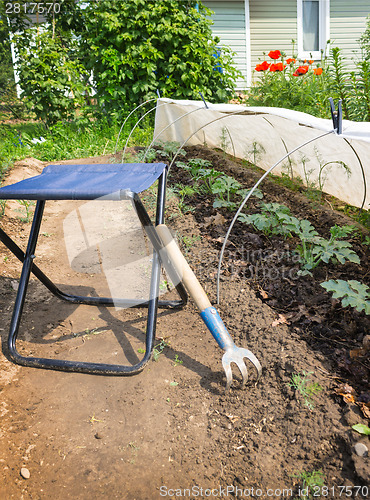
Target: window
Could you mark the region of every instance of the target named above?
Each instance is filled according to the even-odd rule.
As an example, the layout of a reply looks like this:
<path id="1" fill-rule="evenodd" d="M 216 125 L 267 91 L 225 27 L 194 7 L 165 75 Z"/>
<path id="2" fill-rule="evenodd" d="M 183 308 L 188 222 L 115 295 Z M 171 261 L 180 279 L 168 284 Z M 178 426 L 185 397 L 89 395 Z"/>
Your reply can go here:
<path id="1" fill-rule="evenodd" d="M 330 9 L 329 0 L 297 0 L 298 56 L 304 59 L 309 59 L 320 60 L 322 51 L 325 51 L 329 37 L 330 15 Z"/>

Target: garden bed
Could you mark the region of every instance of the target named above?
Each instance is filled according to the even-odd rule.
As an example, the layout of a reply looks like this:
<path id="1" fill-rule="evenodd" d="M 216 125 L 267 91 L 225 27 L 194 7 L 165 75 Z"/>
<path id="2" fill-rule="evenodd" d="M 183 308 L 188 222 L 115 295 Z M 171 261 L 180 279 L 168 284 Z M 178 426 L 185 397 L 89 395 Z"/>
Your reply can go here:
<path id="1" fill-rule="evenodd" d="M 247 347 L 260 359 L 264 374 L 256 387 L 252 365 L 250 383 L 241 391 L 237 373 L 231 391 L 225 395 L 220 351 L 191 303 L 179 312 L 160 311 L 158 322 L 157 358 L 140 375 L 126 379 L 62 373 L 17 367 L 1 356 L 0 491 L 2 498 L 122 498 L 143 500 L 169 497 L 236 496 L 236 487 L 247 497 L 306 498 L 304 488 L 317 484 L 314 498 L 341 498 L 348 491 L 355 498 L 366 498 L 369 475 L 369 456 L 359 456 L 354 447 L 359 442 L 369 447 L 369 438 L 354 431 L 350 426 L 369 422 L 368 317 L 352 308 L 345 308 L 319 285 L 330 278 L 369 283 L 367 246 L 359 235 L 348 238 L 361 263 L 323 264 L 314 269 L 311 276 L 298 276 L 299 264 L 293 253 L 298 240 L 259 233 L 252 226 L 237 222 L 229 240 L 222 270 L 220 314 L 238 345 Z M 20 337 L 21 348 L 52 356 L 63 354 L 78 359 L 103 358 L 109 362 L 124 357 L 134 362 L 142 345 L 146 318 L 140 310 L 109 310 L 61 304 L 37 282 L 32 280 Z M 214 200 L 200 190 L 187 197 L 171 196 L 171 189 L 195 185 L 187 170 L 175 167 L 170 173 L 167 224 L 176 231 L 183 251 L 214 303 L 218 255 L 233 212 L 213 206 Z M 38 254 L 38 265 L 58 283 L 68 283 L 82 291 L 102 287 L 102 279 L 69 270 L 63 247 L 63 221 L 71 209 L 68 202 L 47 205 Z M 264 202 L 285 203 L 296 217 L 309 220 L 322 237 L 328 238 L 330 226 L 354 223 L 346 215 L 322 206 L 313 206 L 309 198 L 267 179 L 261 187 Z M 3 353 L 20 265 L 2 246 L 0 257 L 1 336 Z M 213 168 L 235 178 L 246 188 L 261 176 L 258 170 L 200 146 L 188 148 L 186 160 L 197 157 L 211 161 Z M 20 222 L 15 213 L 5 213 L 0 225 L 24 247 L 30 224 Z M 258 212 L 261 200 L 253 197 L 245 212 Z M 18 166 L 11 174 L 23 179 L 24 167 Z M 22 467 L 31 472 L 28 480 L 19 475 Z M 114 161 L 102 156 L 90 162 Z"/>

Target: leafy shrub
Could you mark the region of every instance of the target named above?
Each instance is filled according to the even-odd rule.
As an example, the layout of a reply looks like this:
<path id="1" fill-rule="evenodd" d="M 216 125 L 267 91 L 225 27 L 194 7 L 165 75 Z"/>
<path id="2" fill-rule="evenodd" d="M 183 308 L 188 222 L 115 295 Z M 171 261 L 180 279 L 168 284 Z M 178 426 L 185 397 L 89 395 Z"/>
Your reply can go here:
<path id="1" fill-rule="evenodd" d="M 40 119 L 48 126 L 54 124 L 59 121 L 73 116 L 75 109 L 83 103 L 85 86 L 81 77 L 87 73 L 77 59 L 73 59 L 71 52 L 77 45 L 72 39 L 67 47 L 61 39 L 55 36 L 46 29 L 29 28 L 22 33 L 15 37 L 16 49 L 18 53 L 20 62 L 20 75 L 22 95 L 28 108 L 32 110 L 36 115 Z"/>
<path id="2" fill-rule="evenodd" d="M 159 91 L 161 95 L 179 98 L 199 99 L 199 90 L 208 100 L 224 101 L 232 94 L 238 73 L 232 65 L 232 54 L 226 47 L 218 57 L 217 39 L 213 39 L 210 27 L 211 21 L 207 17 L 211 12 L 200 3 L 194 0 L 183 1 L 177 0 L 133 0 L 119 1 L 101 0 L 97 2 L 89 2 L 84 10 L 85 26 L 83 37 L 87 68 L 93 71 L 99 104 L 104 106 L 107 112 L 118 112 L 126 102 L 138 103 Z M 221 65 L 222 71 L 216 71 L 216 64 Z"/>

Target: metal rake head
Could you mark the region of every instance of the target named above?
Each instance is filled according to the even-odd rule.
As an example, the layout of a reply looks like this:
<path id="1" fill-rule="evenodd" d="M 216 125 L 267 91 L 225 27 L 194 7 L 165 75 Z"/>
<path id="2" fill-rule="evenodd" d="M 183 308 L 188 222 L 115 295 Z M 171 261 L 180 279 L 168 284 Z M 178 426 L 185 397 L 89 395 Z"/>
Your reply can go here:
<path id="1" fill-rule="evenodd" d="M 257 383 L 262 373 L 262 368 L 260 363 L 256 357 L 252 352 L 245 348 L 240 348 L 234 345 L 228 348 L 222 358 L 222 364 L 226 374 L 226 387 L 225 391 L 227 392 L 230 388 L 232 381 L 232 374 L 231 363 L 235 363 L 238 367 L 242 375 L 242 386 L 244 386 L 248 379 L 248 373 L 246 365 L 244 360 L 245 358 L 249 359 L 257 370 Z"/>

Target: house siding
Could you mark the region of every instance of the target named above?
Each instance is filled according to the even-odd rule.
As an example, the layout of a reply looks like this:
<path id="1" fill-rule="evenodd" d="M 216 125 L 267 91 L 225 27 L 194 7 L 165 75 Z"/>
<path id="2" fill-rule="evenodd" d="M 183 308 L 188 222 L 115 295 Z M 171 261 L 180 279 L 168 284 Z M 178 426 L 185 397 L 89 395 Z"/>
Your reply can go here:
<path id="1" fill-rule="evenodd" d="M 350 69 L 354 69 L 355 61 L 360 55 L 360 47 L 358 41 L 366 27 L 366 20 L 370 13 L 370 0 L 331 0 L 330 7 L 330 38 L 332 47 L 340 47 L 342 50 L 342 55 L 346 58 L 347 65 Z"/>
<path id="2" fill-rule="evenodd" d="M 225 2 L 213 1 L 203 1 L 202 3 L 215 13 L 210 16 L 213 22 L 212 29 L 213 34 L 220 38 L 220 45 L 227 45 L 235 52 L 234 61 L 235 65 L 242 74 L 242 78 L 237 80 L 237 88 L 242 89 L 246 88 L 247 68 L 246 33 L 245 6 L 244 0 L 240 1 L 229 1 Z"/>
<path id="3" fill-rule="evenodd" d="M 264 52 L 268 60 L 268 51 L 278 49 L 285 52 L 288 57 L 292 56 L 293 45 L 292 44 L 292 39 L 297 40 L 297 4 L 296 0 L 283 0 L 279 1 L 273 0 L 264 1 L 256 0 L 249 0 L 250 18 L 251 56 L 251 63 L 252 69 L 260 62 L 265 59 Z M 253 72 L 252 81 L 256 78 L 255 72 Z M 295 50 L 298 48 L 295 43 Z"/>

